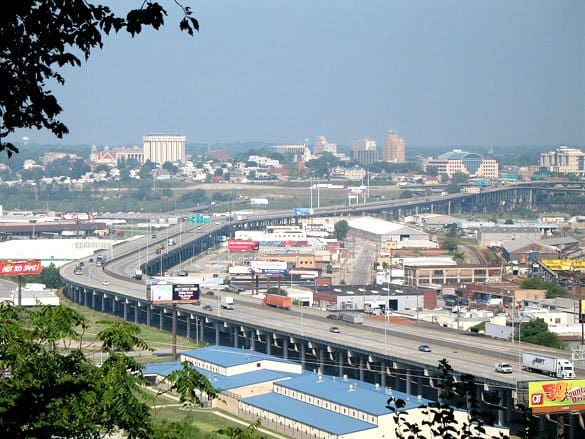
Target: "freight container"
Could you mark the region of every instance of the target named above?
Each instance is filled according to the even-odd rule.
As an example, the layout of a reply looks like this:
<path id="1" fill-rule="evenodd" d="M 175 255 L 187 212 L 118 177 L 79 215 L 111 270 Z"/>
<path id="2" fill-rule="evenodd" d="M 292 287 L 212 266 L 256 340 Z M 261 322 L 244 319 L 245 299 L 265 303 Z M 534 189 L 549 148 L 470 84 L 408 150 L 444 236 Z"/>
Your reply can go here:
<path id="1" fill-rule="evenodd" d="M 290 297 L 270 294 L 267 294 L 263 300 L 262 304 L 278 308 L 285 309 L 290 309 L 292 306 L 292 300 Z"/>

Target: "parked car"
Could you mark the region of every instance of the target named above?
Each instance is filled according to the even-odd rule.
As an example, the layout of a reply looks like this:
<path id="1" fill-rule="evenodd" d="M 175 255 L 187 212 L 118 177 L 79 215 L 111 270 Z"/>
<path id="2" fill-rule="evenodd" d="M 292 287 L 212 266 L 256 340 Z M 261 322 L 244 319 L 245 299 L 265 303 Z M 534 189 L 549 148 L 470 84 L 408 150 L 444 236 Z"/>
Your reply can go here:
<path id="1" fill-rule="evenodd" d="M 213 311 L 213 310 L 212 306 L 208 305 L 204 305 L 203 308 L 203 310 L 208 311 Z"/>
<path id="2" fill-rule="evenodd" d="M 338 320 L 338 316 L 335 314 L 330 314 L 326 316 L 327 319 L 334 320 Z"/>
<path id="3" fill-rule="evenodd" d="M 151 237 L 152 239 L 156 239 L 157 237 L 157 235 L 156 234 L 152 234 Z"/>
<path id="4" fill-rule="evenodd" d="M 332 333 L 340 333 L 340 328 L 336 326 L 331 326 L 333 327 L 330 327 L 329 331 Z"/>
<path id="5" fill-rule="evenodd" d="M 430 352 L 432 351 L 430 346 L 425 344 L 423 344 L 418 346 L 418 350 L 422 352 Z"/>
<path id="6" fill-rule="evenodd" d="M 214 296 L 214 292 L 210 290 L 206 292 L 206 295 L 213 296 Z"/>

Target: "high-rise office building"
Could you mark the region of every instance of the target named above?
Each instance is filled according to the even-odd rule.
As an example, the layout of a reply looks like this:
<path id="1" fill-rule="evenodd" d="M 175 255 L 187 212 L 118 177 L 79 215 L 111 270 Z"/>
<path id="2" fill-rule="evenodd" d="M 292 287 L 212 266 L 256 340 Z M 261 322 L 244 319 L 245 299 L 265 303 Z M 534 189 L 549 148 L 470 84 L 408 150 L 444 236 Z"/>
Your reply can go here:
<path id="1" fill-rule="evenodd" d="M 563 173 L 572 173 L 580 175 L 585 175 L 585 153 L 579 149 L 566 146 L 562 146 L 553 151 L 545 153 L 541 153 L 540 158 L 540 166 L 550 172 Z"/>
<path id="2" fill-rule="evenodd" d="M 390 162 L 401 163 L 405 161 L 405 140 L 402 138 L 397 133 L 393 131 L 389 131 L 388 136 L 384 139 L 382 151 L 382 160 Z"/>
<path id="3" fill-rule="evenodd" d="M 314 153 L 317 157 L 321 155 L 325 152 L 328 152 L 332 154 L 337 154 L 337 148 L 336 144 L 328 143 L 326 136 L 319 136 L 315 143 L 314 149 Z"/>
<path id="4" fill-rule="evenodd" d="M 144 163 L 148 160 L 154 163 L 162 164 L 166 162 L 185 162 L 186 158 L 185 150 L 186 136 L 175 134 L 148 134 L 143 137 Z"/>
<path id="5" fill-rule="evenodd" d="M 363 138 L 352 142 L 351 149 L 352 160 L 362 164 L 368 165 L 373 163 L 377 161 L 378 159 L 377 149 L 375 140 L 367 138 Z"/>

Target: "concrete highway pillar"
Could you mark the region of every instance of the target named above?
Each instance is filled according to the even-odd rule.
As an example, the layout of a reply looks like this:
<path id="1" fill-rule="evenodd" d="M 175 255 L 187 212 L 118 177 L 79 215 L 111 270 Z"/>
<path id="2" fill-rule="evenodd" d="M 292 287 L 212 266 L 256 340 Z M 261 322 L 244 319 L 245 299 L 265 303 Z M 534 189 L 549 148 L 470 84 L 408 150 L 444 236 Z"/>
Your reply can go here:
<path id="1" fill-rule="evenodd" d="M 381 361 L 380 366 L 380 383 L 381 387 L 386 387 L 386 365 L 384 361 Z"/>
<path id="2" fill-rule="evenodd" d="M 238 332 L 239 328 L 238 327 L 234 327 L 233 330 L 233 345 L 236 349 L 238 346 Z"/>
<path id="3" fill-rule="evenodd" d="M 360 381 L 364 381 L 364 357 L 360 355 L 359 364 L 359 379 Z"/>
<path id="4" fill-rule="evenodd" d="M 545 436 L 546 430 L 546 420 L 545 416 L 542 415 L 538 417 L 539 422 L 538 425 L 538 437 L 547 437 Z"/>
<path id="5" fill-rule="evenodd" d="M 434 212 L 434 204 L 431 204 L 430 207 L 430 213 L 433 214 Z"/>
<path id="6" fill-rule="evenodd" d="M 282 338 L 282 342 L 283 356 L 284 359 L 288 359 L 288 350 L 289 340 L 286 336 Z"/>
<path id="7" fill-rule="evenodd" d="M 452 205 L 451 207 L 451 202 L 450 200 L 447 204 L 448 209 L 447 210 L 447 215 L 451 215 L 451 211 Z"/>
<path id="8" fill-rule="evenodd" d="M 512 396 L 512 391 L 510 390 L 506 390 L 505 392 L 506 402 L 505 400 L 506 414 L 505 412 L 506 416 L 505 418 L 506 422 L 510 422 L 512 419 L 514 403 Z"/>
<path id="9" fill-rule="evenodd" d="M 147 326 L 150 326 L 151 324 L 151 318 L 152 314 L 151 305 L 147 305 L 146 308 L 146 322 Z"/>
<path id="10" fill-rule="evenodd" d="M 214 323 L 215 333 L 215 345 L 219 345 L 220 343 L 220 338 L 219 323 L 217 322 Z"/>
<path id="11" fill-rule="evenodd" d="M 575 439 L 576 429 L 576 416 L 580 416 L 579 415 L 569 414 L 566 415 L 569 417 L 569 439 Z"/>
<path id="12" fill-rule="evenodd" d="M 204 340 L 204 332 L 205 318 L 202 318 L 198 321 L 200 321 L 200 325 L 199 336 L 201 342 L 205 341 Z"/>
<path id="13" fill-rule="evenodd" d="M 419 375 L 417 378 L 417 395 L 423 395 L 423 382 L 424 378 L 423 377 Z"/>
<path id="14" fill-rule="evenodd" d="M 187 314 L 186 319 L 186 336 L 189 340 L 191 337 L 191 314 Z"/>
<path id="15" fill-rule="evenodd" d="M 405 393 L 410 395 L 411 393 L 412 395 L 411 386 L 411 371 L 410 369 L 406 369 L 405 380 Z"/>
<path id="16" fill-rule="evenodd" d="M 249 335 L 250 343 L 250 349 L 255 351 L 256 347 L 255 346 L 256 338 L 256 334 L 255 330 L 252 330 Z"/>
<path id="17" fill-rule="evenodd" d="M 123 305 L 123 320 L 126 321 L 128 320 L 128 305 L 127 300 L 124 300 Z"/>
<path id="18" fill-rule="evenodd" d="M 345 352 L 341 350 L 338 350 L 337 353 L 337 360 L 338 376 L 341 377 L 343 376 L 344 368 L 343 355 L 344 357 Z"/>
<path id="19" fill-rule="evenodd" d="M 302 342 L 300 344 L 300 358 L 302 369 L 303 370 L 305 370 L 306 366 L 306 351 L 305 344 L 306 343 Z"/>
<path id="20" fill-rule="evenodd" d="M 140 302 L 136 301 L 134 309 L 134 323 L 137 324 L 138 324 L 139 320 L 139 303 Z"/>
<path id="21" fill-rule="evenodd" d="M 163 324 L 164 314 L 164 310 L 161 306 L 161 308 L 159 308 L 159 330 L 163 331 Z"/>
<path id="22" fill-rule="evenodd" d="M 504 409 L 502 408 L 498 408 L 497 421 L 498 425 L 504 425 Z M 505 402 L 505 397 L 503 388 L 498 390 L 499 403 L 499 407 L 503 407 Z"/>
<path id="23" fill-rule="evenodd" d="M 319 368 L 322 374 L 324 374 L 324 351 L 323 347 L 320 347 L 319 350 Z"/>
<path id="24" fill-rule="evenodd" d="M 104 294 L 100 294 L 101 296 L 101 311 L 104 312 L 105 312 L 106 300 L 106 298 Z"/>
<path id="25" fill-rule="evenodd" d="M 85 289 L 83 290 L 83 294 L 84 306 L 86 306 L 87 308 L 89 300 L 88 297 L 89 292 Z"/>
<path id="26" fill-rule="evenodd" d="M 273 335 L 272 333 L 268 333 L 265 335 L 266 343 L 266 354 L 270 356 L 271 355 L 271 346 L 273 339 Z"/>
<path id="27" fill-rule="evenodd" d="M 97 294 L 96 292 L 92 292 L 92 304 L 91 308 L 95 310 L 96 308 L 96 294 Z"/>

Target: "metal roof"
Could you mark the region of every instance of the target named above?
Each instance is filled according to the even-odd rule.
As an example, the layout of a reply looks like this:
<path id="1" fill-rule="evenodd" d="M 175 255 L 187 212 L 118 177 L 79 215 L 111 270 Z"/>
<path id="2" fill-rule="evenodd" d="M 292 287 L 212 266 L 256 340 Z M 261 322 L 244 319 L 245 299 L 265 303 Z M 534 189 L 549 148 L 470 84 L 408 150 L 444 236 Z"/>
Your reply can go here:
<path id="1" fill-rule="evenodd" d="M 526 237 L 520 237 L 515 239 L 508 241 L 502 244 L 502 248 L 506 250 L 509 254 L 510 253 L 521 250 L 529 246 L 537 247 L 540 249 L 546 249 L 552 252 L 556 252 L 557 249 L 548 245 L 544 244 L 541 240 L 538 240 Z"/>
<path id="2" fill-rule="evenodd" d="M 377 428 L 376 425 L 353 418 L 307 403 L 276 393 L 270 393 L 241 399 L 242 402 L 261 409 L 284 417 L 335 435 L 342 435 L 365 430 Z M 385 413 L 390 413 L 387 409 Z"/>
<path id="3" fill-rule="evenodd" d="M 230 376 L 223 375 L 191 365 L 192 368 L 206 377 L 215 388 L 221 391 L 234 389 L 245 386 L 286 379 L 290 378 L 291 374 L 270 370 L 262 369 Z M 155 375 L 165 377 L 183 367 L 181 362 L 154 363 L 146 364 L 142 371 L 143 376 Z"/>
<path id="4" fill-rule="evenodd" d="M 391 396 L 406 401 L 406 406 L 401 410 L 409 410 L 424 405 L 428 405 L 431 401 L 424 399 L 419 399 L 415 396 L 382 387 L 377 387 L 372 384 L 352 379 L 345 379 L 311 373 L 278 383 L 280 386 L 335 403 L 378 416 L 390 413 L 386 407 L 387 401 Z"/>
<path id="5" fill-rule="evenodd" d="M 208 347 L 191 350 L 181 353 L 181 355 L 207 362 L 222 367 L 231 367 L 261 361 L 268 361 L 292 364 L 298 364 L 292 361 L 256 352 L 252 350 L 222 346 L 208 346 Z"/>

